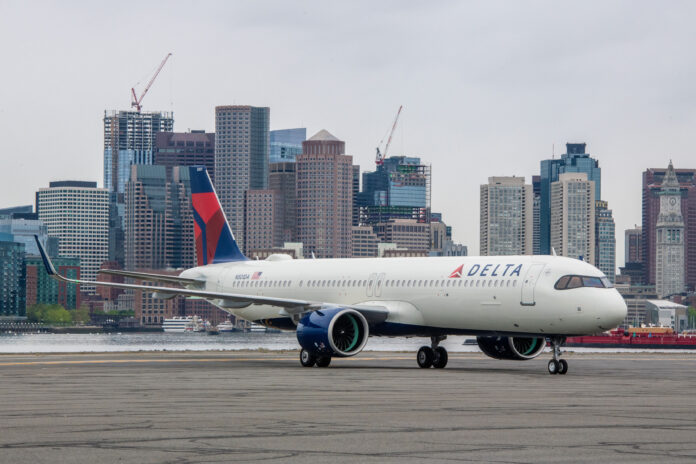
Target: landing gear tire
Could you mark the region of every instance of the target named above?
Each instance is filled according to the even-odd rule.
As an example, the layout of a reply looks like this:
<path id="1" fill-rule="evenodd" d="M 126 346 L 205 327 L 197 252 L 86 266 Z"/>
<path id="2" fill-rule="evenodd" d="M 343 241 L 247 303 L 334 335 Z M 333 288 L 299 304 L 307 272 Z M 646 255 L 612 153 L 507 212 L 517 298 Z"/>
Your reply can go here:
<path id="1" fill-rule="evenodd" d="M 302 349 L 300 353 L 300 361 L 302 366 L 305 367 L 313 367 L 317 361 L 317 358 L 315 354 L 311 352 L 304 349 Z"/>
<path id="2" fill-rule="evenodd" d="M 417 362 L 420 368 L 427 368 L 432 367 L 435 356 L 434 352 L 431 347 L 427 346 L 422 346 L 419 350 L 417 354 Z"/>
<path id="3" fill-rule="evenodd" d="M 554 375 L 558 374 L 560 369 L 560 362 L 555 360 L 551 360 L 548 364 L 548 370 L 549 374 Z"/>
<path id="4" fill-rule="evenodd" d="M 558 361 L 559 365 L 558 370 L 558 374 L 563 375 L 565 375 L 568 371 L 568 362 L 563 359 L 562 359 Z"/>
<path id="5" fill-rule="evenodd" d="M 553 375 L 558 374 L 565 375 L 568 370 L 568 364 L 566 360 L 560 359 L 561 353 L 562 355 L 561 347 L 565 341 L 565 337 L 556 336 L 551 338 L 550 341 L 552 349 L 552 354 L 553 358 L 548 364 L 548 368 L 549 374 Z"/>
<path id="6" fill-rule="evenodd" d="M 448 359 L 448 355 L 447 351 L 444 347 L 438 346 L 435 350 L 435 358 L 432 364 L 434 368 L 443 368 L 447 365 Z"/>
<path id="7" fill-rule="evenodd" d="M 316 366 L 319 367 L 328 367 L 331 362 L 331 357 L 329 356 L 321 356 L 323 357 L 318 357 L 316 361 Z"/>

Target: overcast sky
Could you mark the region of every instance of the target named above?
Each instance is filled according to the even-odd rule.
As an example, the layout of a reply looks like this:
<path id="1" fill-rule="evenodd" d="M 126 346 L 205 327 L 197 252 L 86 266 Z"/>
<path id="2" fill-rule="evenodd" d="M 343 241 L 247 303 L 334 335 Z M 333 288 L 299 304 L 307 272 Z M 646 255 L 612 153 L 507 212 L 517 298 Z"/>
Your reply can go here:
<path id="1" fill-rule="evenodd" d="M 677 168 L 696 168 L 692 146 L 696 115 L 695 2 L 523 2 L 291 1 L 203 2 L 32 2 L 0 0 L 0 207 L 34 203 L 34 192 L 52 180 L 73 179 L 103 182 L 103 111 L 129 108 L 131 86 L 142 88 L 167 52 L 174 54 L 144 101 L 144 111 L 174 110 L 176 132 L 194 128 L 213 131 L 215 105 L 242 104 L 271 107 L 271 129 L 307 127 L 309 136 L 324 128 L 346 142 L 346 150 L 364 170 L 373 170 L 375 147 L 388 129 L 400 103 L 405 106 L 390 154 L 418 155 L 433 166 L 432 206 L 454 229 L 454 239 L 469 246 L 470 254 L 478 253 L 479 187 L 489 176 L 524 175 L 529 183 L 539 169 L 539 161 L 564 152 L 566 142 L 585 142 L 602 169 L 602 195 L 613 210 L 617 226 L 617 265 L 623 264 L 623 230 L 641 222 L 641 172 L 648 167 L 666 167 L 671 157 Z"/>

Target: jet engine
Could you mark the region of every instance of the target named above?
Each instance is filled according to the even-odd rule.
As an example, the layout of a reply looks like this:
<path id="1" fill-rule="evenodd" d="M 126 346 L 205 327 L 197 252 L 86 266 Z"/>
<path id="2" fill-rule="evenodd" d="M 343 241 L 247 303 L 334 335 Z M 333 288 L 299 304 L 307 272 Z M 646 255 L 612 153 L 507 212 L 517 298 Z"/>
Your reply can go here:
<path id="1" fill-rule="evenodd" d="M 314 353 L 340 357 L 348 357 L 358 354 L 364 347 L 367 341 L 369 333 L 369 326 L 364 316 L 355 310 L 347 308 L 330 308 L 312 311 L 301 318 L 297 326 L 296 334 L 299 344 L 306 350 Z"/>
<path id="2" fill-rule="evenodd" d="M 529 360 L 534 358 L 541 354 L 546 345 L 544 337 L 512 337 L 502 336 L 500 337 L 477 337 L 478 346 L 486 355 L 492 358 L 504 360 Z"/>

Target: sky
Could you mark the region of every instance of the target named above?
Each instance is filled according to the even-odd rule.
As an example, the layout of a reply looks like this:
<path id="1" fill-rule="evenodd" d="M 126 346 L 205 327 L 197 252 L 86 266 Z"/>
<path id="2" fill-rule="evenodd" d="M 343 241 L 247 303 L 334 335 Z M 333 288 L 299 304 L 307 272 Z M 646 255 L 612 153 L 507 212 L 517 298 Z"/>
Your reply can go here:
<path id="1" fill-rule="evenodd" d="M 174 53 L 143 102 L 144 111 L 174 111 L 175 131 L 194 129 L 214 130 L 214 109 L 216 105 L 243 104 L 271 107 L 271 130 L 306 126 L 309 136 L 324 128 L 346 142 L 346 151 L 363 170 L 373 170 L 375 148 L 390 127 L 399 105 L 405 106 L 389 154 L 421 156 L 433 169 L 432 207 L 453 229 L 454 240 L 468 246 L 471 255 L 479 249 L 479 187 L 491 176 L 531 176 L 538 173 L 540 160 L 564 154 L 566 142 L 585 142 L 602 169 L 602 196 L 614 213 L 617 232 L 617 265 L 623 265 L 623 230 L 641 222 L 641 172 L 649 167 L 666 167 L 671 158 L 676 168 L 696 168 L 692 136 L 696 121 L 695 2 L 594 1 L 578 2 L 550 1 L 297 1 L 39 2 L 0 0 L 0 208 L 34 203 L 34 193 L 53 180 L 91 180 L 103 185 L 103 111 L 130 108 L 130 88 L 141 91 L 167 52 Z"/>

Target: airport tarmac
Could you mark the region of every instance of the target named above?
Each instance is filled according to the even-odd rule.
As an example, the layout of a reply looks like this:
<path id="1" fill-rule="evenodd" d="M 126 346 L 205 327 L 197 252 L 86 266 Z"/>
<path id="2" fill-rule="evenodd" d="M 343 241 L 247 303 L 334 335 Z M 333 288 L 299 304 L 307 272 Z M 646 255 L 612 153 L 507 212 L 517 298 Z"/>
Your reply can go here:
<path id="1" fill-rule="evenodd" d="M 355 358 L 334 360 L 329 368 L 301 368 L 296 353 L 224 352 L 166 353 L 0 355 L 0 462 L 73 463 L 135 462 L 139 463 L 238 462 L 494 462 L 517 463 L 564 462 L 678 462 L 696 459 L 696 354 L 670 353 L 568 354 L 569 375 L 551 377 L 546 370 L 547 354 L 528 362 L 495 361 L 480 354 L 452 354 L 446 370 L 418 369 L 414 353 L 364 353 Z"/>

